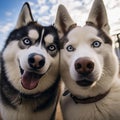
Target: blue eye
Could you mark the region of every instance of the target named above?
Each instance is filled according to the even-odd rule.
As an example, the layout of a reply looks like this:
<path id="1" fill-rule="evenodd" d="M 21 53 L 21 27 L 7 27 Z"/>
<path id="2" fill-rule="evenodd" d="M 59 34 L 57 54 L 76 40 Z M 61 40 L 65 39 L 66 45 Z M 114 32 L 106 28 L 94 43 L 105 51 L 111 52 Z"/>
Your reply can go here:
<path id="1" fill-rule="evenodd" d="M 99 41 L 94 41 L 92 44 L 93 49 L 94 48 L 97 48 L 101 46 L 101 42 Z"/>
<path id="2" fill-rule="evenodd" d="M 24 38 L 23 41 L 24 44 L 27 45 L 31 45 L 32 43 L 30 39 L 28 38 Z"/>
<path id="3" fill-rule="evenodd" d="M 52 51 L 56 50 L 56 46 L 52 44 L 53 45 L 50 45 L 46 48 L 50 51 Z"/>
<path id="4" fill-rule="evenodd" d="M 75 50 L 75 48 L 71 45 L 70 45 L 66 47 L 67 51 L 71 52 Z"/>

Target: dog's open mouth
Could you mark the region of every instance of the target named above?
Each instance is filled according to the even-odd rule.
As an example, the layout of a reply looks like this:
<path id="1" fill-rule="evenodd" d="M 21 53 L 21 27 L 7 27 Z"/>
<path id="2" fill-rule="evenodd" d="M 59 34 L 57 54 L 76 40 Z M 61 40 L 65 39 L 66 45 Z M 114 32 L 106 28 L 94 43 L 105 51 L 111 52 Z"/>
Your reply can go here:
<path id="1" fill-rule="evenodd" d="M 21 76 L 22 74 L 21 78 L 21 82 L 22 86 L 26 89 L 31 90 L 37 87 L 38 84 L 40 79 L 44 74 L 38 74 L 33 72 L 25 71 L 20 68 L 21 72 Z"/>
<path id="2" fill-rule="evenodd" d="M 86 79 L 82 80 L 76 81 L 77 84 L 84 87 L 87 87 L 93 84 L 93 81 L 87 80 Z"/>
<path id="3" fill-rule="evenodd" d="M 37 87 L 38 83 L 39 83 L 39 79 L 44 75 L 42 73 L 42 75 L 31 72 L 25 71 L 24 72 L 21 78 L 21 82 L 22 86 L 26 89 L 31 90 Z"/>

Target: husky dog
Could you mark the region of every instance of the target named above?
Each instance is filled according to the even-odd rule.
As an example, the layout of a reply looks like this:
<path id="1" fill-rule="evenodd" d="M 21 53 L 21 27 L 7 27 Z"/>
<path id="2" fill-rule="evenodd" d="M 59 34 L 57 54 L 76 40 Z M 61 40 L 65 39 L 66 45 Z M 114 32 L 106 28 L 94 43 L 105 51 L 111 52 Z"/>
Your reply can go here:
<path id="1" fill-rule="evenodd" d="M 68 13 L 65 7 L 62 5 L 59 6 L 55 23 L 55 25 L 58 30 L 59 37 L 61 38 L 61 48 L 60 52 L 61 58 L 60 60 L 61 64 L 61 76 L 68 90 L 64 92 L 61 102 L 64 120 L 120 120 L 120 79 L 118 78 L 118 74 L 119 70 L 118 61 L 114 50 L 113 43 L 109 35 L 109 26 L 106 12 L 105 7 L 102 0 L 95 0 L 94 2 L 85 26 L 81 27 L 76 25 Z"/>
<path id="2" fill-rule="evenodd" d="M 3 120 L 55 120 L 56 108 L 60 91 L 60 87 L 59 64 L 59 41 L 57 31 L 53 26 L 43 27 L 45 26 L 40 25 L 36 22 L 33 19 L 30 8 L 28 3 L 25 3 L 20 13 L 16 27 L 10 34 L 8 38 L 2 51 L 1 75 L 0 84 L 0 109 L 1 115 Z"/>

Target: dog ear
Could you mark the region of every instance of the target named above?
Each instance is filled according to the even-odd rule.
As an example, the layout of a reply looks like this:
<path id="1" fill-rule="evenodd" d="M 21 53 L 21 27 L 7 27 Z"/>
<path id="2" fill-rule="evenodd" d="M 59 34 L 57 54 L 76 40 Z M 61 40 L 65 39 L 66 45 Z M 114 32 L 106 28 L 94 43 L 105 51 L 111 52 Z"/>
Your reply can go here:
<path id="1" fill-rule="evenodd" d="M 60 38 L 63 37 L 66 32 L 69 31 L 69 30 L 72 26 L 76 25 L 73 21 L 69 14 L 67 10 L 63 5 L 59 5 L 57 12 L 56 18 L 54 26 L 57 28 L 58 32 L 58 34 Z"/>
<path id="2" fill-rule="evenodd" d="M 109 27 L 107 15 L 106 10 L 104 5 L 103 0 L 95 0 L 94 2 L 91 10 L 87 21 L 86 23 L 91 23 L 95 25 L 96 26 L 98 27 L 96 28 L 102 29 L 108 33 L 109 33 L 109 31 L 110 27 Z"/>
<path id="3" fill-rule="evenodd" d="M 19 28 L 26 25 L 30 22 L 34 21 L 32 15 L 30 7 L 28 3 L 26 2 L 23 6 L 19 15 L 18 20 L 16 26 L 16 28 Z"/>

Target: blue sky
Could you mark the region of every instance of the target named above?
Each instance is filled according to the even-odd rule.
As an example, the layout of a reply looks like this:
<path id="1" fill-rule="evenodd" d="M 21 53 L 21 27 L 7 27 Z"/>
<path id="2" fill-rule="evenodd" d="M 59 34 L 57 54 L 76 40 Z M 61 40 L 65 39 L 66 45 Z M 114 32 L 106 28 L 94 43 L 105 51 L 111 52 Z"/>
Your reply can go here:
<path id="1" fill-rule="evenodd" d="M 65 5 L 73 19 L 79 25 L 83 25 L 88 16 L 93 0 L 1 0 L 0 5 L 0 50 L 1 50 L 4 44 L 4 42 L 7 38 L 8 35 L 11 30 L 13 30 L 17 21 L 17 18 L 22 7 L 22 6 L 25 2 L 29 2 L 31 7 L 32 12 L 34 19 L 38 21 L 40 24 L 45 25 L 49 25 L 53 23 L 54 23 L 55 17 L 57 10 L 58 5 L 61 4 Z M 105 4 L 107 11 L 110 25 L 112 29 L 111 30 L 111 34 L 113 34 L 119 31 L 120 31 L 120 13 L 118 13 L 120 10 L 120 0 L 103 0 Z"/>

